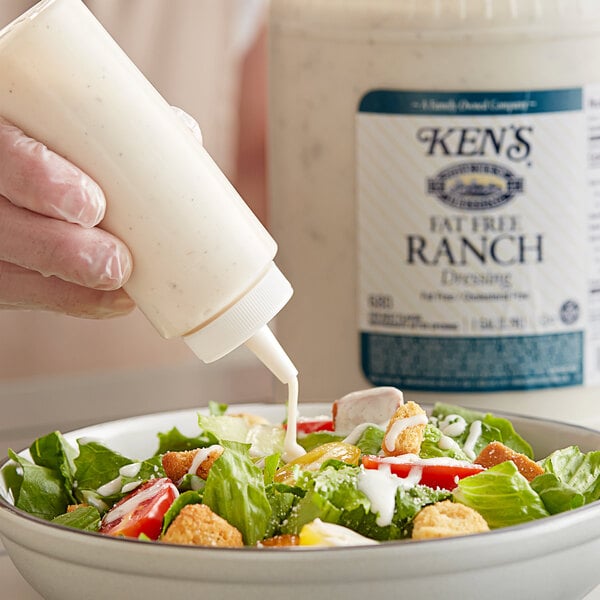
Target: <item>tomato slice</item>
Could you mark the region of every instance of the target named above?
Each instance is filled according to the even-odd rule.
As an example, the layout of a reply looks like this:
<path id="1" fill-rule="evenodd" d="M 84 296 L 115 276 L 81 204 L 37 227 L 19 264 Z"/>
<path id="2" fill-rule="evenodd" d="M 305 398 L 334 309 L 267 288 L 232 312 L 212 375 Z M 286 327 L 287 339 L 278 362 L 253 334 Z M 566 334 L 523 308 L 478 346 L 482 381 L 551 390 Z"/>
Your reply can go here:
<path id="1" fill-rule="evenodd" d="M 147 481 L 112 507 L 103 518 L 100 529 L 100 533 L 115 536 L 121 536 L 138 538 L 142 534 L 155 541 L 160 536 L 164 515 L 179 494 L 177 488 L 169 478 L 160 478 Z"/>
<path id="2" fill-rule="evenodd" d="M 304 419 L 300 418 L 297 422 L 297 431 L 300 433 L 307 434 L 317 432 L 325 431 L 334 432 L 334 425 L 332 419 Z"/>
<path id="3" fill-rule="evenodd" d="M 407 477 L 414 468 L 421 468 L 421 477 L 419 483 L 435 489 L 438 488 L 452 490 L 456 487 L 459 480 L 466 477 L 477 474 L 485 470 L 482 466 L 468 463 L 446 464 L 427 463 L 427 459 L 423 459 L 418 462 L 394 462 L 379 456 L 367 455 L 363 455 L 362 460 L 363 468 L 372 469 L 377 469 L 383 465 L 389 465 L 390 469 L 393 474 L 403 478 Z"/>
<path id="4" fill-rule="evenodd" d="M 305 435 L 312 433 L 325 431 L 330 432 L 334 432 L 334 424 L 332 419 L 326 417 L 324 418 L 316 418 L 312 419 L 308 418 L 299 418 L 297 421 L 297 433 Z"/>

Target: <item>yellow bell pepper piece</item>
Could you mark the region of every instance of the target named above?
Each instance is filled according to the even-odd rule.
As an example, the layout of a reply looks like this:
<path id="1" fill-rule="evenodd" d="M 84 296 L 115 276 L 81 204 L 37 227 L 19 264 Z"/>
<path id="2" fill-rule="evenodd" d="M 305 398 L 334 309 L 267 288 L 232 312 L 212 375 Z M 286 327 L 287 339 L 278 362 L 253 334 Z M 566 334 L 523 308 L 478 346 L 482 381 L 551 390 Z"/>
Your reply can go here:
<path id="1" fill-rule="evenodd" d="M 307 470 L 310 471 L 316 471 L 327 461 L 332 459 L 341 461 L 351 465 L 358 465 L 361 454 L 360 448 L 353 445 L 342 442 L 330 442 L 319 446 L 302 456 L 289 462 L 277 471 L 274 478 L 276 482 L 292 485 L 296 482 L 298 472 Z"/>

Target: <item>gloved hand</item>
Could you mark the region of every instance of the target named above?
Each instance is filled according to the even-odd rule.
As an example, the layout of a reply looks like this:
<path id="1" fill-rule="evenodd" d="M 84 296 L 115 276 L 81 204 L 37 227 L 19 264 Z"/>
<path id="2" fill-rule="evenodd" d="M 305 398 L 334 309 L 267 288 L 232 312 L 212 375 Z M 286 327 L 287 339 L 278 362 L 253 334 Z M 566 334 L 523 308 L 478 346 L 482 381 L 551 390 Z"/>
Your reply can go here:
<path id="1" fill-rule="evenodd" d="M 0 308 L 42 309 L 91 318 L 103 318 L 126 313 L 134 309 L 134 303 L 121 288 L 131 274 L 132 260 L 129 250 L 121 240 L 95 226 L 103 219 L 106 204 L 103 192 L 93 180 L 76 167 L 38 142 L 28 137 L 19 129 L 0 117 Z"/>

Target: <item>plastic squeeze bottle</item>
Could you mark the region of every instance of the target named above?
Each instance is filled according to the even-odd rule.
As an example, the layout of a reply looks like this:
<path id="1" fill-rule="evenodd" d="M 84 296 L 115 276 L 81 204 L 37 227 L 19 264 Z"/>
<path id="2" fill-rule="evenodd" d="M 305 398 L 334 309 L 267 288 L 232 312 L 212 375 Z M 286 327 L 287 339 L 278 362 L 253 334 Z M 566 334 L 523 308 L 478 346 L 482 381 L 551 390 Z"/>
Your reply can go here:
<path id="1" fill-rule="evenodd" d="M 273 261 L 278 246 L 234 189 L 203 147 L 80 0 L 43 0 L 0 32 L 0 114 L 84 170 L 100 184 L 107 199 L 107 212 L 101 226 L 123 240 L 131 250 L 135 266 L 125 289 L 164 338 L 182 338 L 198 357 L 209 363 L 245 343 L 283 383 L 290 385 L 288 457 L 292 458 L 301 451 L 295 444 L 295 424 L 298 372 L 266 324 L 279 312 L 293 294 L 291 286 Z"/>

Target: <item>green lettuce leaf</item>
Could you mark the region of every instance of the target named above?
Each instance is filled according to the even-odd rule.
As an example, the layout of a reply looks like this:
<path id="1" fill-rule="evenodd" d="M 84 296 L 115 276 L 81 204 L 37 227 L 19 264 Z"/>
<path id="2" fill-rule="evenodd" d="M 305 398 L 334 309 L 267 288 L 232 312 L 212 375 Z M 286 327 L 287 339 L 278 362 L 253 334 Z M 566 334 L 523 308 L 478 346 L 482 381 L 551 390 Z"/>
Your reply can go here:
<path id="1" fill-rule="evenodd" d="M 484 417 L 483 423 L 496 430 L 496 431 L 500 431 L 501 437 L 500 441 L 505 445 L 519 453 L 523 454 L 533 460 L 534 455 L 531 445 L 518 434 L 509 420 L 488 413 Z"/>
<path id="2" fill-rule="evenodd" d="M 539 495 L 534 491 L 525 477 L 521 475 L 513 462 L 507 461 L 480 473 L 460 480 L 457 487 L 453 492 L 453 499 L 472 508 L 481 514 L 491 528 L 496 528 L 514 525 L 544 517 L 550 515 Z"/>
<path id="3" fill-rule="evenodd" d="M 285 431 L 280 425 L 258 424 L 249 428 L 245 442 L 251 445 L 252 452 L 253 456 L 267 456 L 275 454 L 281 454 L 283 451 Z"/>
<path id="4" fill-rule="evenodd" d="M 228 405 L 224 403 L 218 403 L 213 401 L 209 401 L 208 406 L 210 416 L 223 416 L 226 412 L 228 408 Z"/>
<path id="5" fill-rule="evenodd" d="M 538 463 L 544 468 L 546 473 L 554 474 L 558 480 L 583 496 L 586 504 L 600 499 L 600 451 L 592 451 L 586 454 L 581 452 L 577 446 L 571 446 L 561 450 L 557 450 Z"/>
<path id="6" fill-rule="evenodd" d="M 59 474 L 63 479 L 66 493 L 72 503 L 76 502 L 75 497 L 72 492 L 74 485 L 74 477 L 75 469 L 74 460 L 77 454 L 76 449 L 69 445 L 60 432 L 56 431 L 39 438 L 30 446 L 30 453 L 35 464 L 48 468 Z"/>
<path id="7" fill-rule="evenodd" d="M 198 414 L 198 423 L 201 429 L 206 433 L 211 434 L 220 440 L 246 443 L 249 430 L 249 427 L 244 419 L 239 417 L 224 415 L 219 416 Z"/>
<path id="8" fill-rule="evenodd" d="M 197 491 L 193 491 L 186 491 L 180 494 L 171 505 L 165 514 L 163 520 L 162 534 L 164 534 L 173 521 L 177 516 L 183 507 L 189 504 L 197 504 L 202 503 L 202 495 Z"/>
<path id="9" fill-rule="evenodd" d="M 338 524 L 342 510 L 336 507 L 322 495 L 312 490 L 306 493 L 297 503 L 289 515 L 285 522 L 282 523 L 281 531 L 285 534 L 298 534 L 304 525 L 319 517 L 323 521 Z"/>
<path id="10" fill-rule="evenodd" d="M 99 442 L 78 440 L 79 454 L 74 460 L 75 469 L 76 495 L 80 501 L 90 503 L 102 509 L 113 504 L 132 491 L 134 483 L 165 476 L 160 457 L 156 456 L 143 461 L 132 460 L 108 448 Z M 139 463 L 139 468 L 135 475 L 129 476 L 120 471 L 125 467 Z M 104 486 L 110 489 L 98 491 Z"/>
<path id="11" fill-rule="evenodd" d="M 342 441 L 345 436 L 336 435 L 335 433 L 326 431 L 320 431 L 298 436 L 298 444 L 304 448 L 308 452 L 321 445 L 326 443 Z"/>
<path id="12" fill-rule="evenodd" d="M 334 465 L 331 460 L 328 464 L 324 464 L 319 471 L 311 473 L 307 473 L 306 476 L 310 481 L 309 488 L 320 494 L 335 506 L 343 510 L 351 511 L 360 506 L 366 509 L 370 509 L 370 503 L 366 495 L 358 489 L 358 477 L 360 472 L 360 468 L 348 465 L 340 461 L 336 461 Z"/>
<path id="13" fill-rule="evenodd" d="M 440 489 L 435 490 L 426 486 L 418 485 L 408 489 L 399 488 L 396 493 L 394 513 L 391 524 L 382 526 L 377 523 L 378 514 L 363 506 L 350 510 L 343 511 L 337 523 L 347 527 L 367 537 L 380 541 L 386 541 L 409 538 L 411 534 L 413 521 L 418 512 L 425 506 L 448 498 L 451 493 Z"/>
<path id="14" fill-rule="evenodd" d="M 71 499 L 65 489 L 62 476 L 54 470 L 36 464 L 24 458 L 9 450 L 9 457 L 18 464 L 18 468 L 12 472 L 11 490 L 16 507 L 42 519 L 50 520 L 64 513 Z"/>
<path id="15" fill-rule="evenodd" d="M 362 433 L 355 445 L 360 449 L 362 454 L 374 455 L 378 454 L 381 450 L 385 433 L 386 432 L 382 429 L 373 425 L 369 425 Z"/>
<path id="16" fill-rule="evenodd" d="M 225 449 L 221 456 L 215 461 L 210 470 L 203 493 L 203 501 L 215 512 L 234 526 L 241 532 L 246 545 L 253 545 L 264 538 L 270 520 L 272 509 L 266 494 L 262 470 L 253 463 L 248 453 L 249 445 L 222 441 L 221 442 Z"/>
<path id="17" fill-rule="evenodd" d="M 276 471 L 279 467 L 281 460 L 281 455 L 278 453 L 276 453 L 271 455 L 264 458 L 263 477 L 265 485 L 269 485 L 273 483 Z"/>
<path id="18" fill-rule="evenodd" d="M 9 462 L 0 470 L 0 474 L 7 490 L 9 493 L 7 499 L 14 501 L 14 499 L 18 497 L 23 479 L 23 472 L 21 468 L 17 463 Z"/>
<path id="19" fill-rule="evenodd" d="M 429 423 L 425 428 L 424 437 L 419 454 L 421 458 L 447 457 L 458 460 L 469 460 L 465 453 L 459 447 L 455 448 L 444 449 L 440 448 L 439 444 L 442 437 L 442 432 L 436 427 Z"/>
<path id="20" fill-rule="evenodd" d="M 75 476 L 78 490 L 96 490 L 100 487 L 119 476 L 119 469 L 134 462 L 128 458 L 108 448 L 99 442 L 91 441 L 82 441 L 78 441 L 79 449 L 79 454 L 74 461 L 76 469 Z"/>
<path id="21" fill-rule="evenodd" d="M 530 484 L 532 488 L 541 498 L 546 508 L 550 514 L 556 514 L 577 508 L 585 504 L 586 501 L 584 495 L 562 481 L 554 473 L 545 473 L 536 477 Z"/>
<path id="22" fill-rule="evenodd" d="M 379 541 L 398 539 L 409 537 L 413 519 L 423 506 L 448 498 L 450 493 L 443 490 L 434 490 L 425 486 L 416 486 L 408 490 L 398 489 L 396 493 L 394 514 L 391 525 L 381 526 L 377 524 L 378 515 L 372 511 L 369 499 L 358 487 L 360 468 L 339 463 L 335 465 L 325 465 L 317 472 L 305 472 L 298 482 L 299 487 L 306 490 L 305 496 L 298 501 L 282 529 L 284 533 L 298 533 L 303 526 L 316 518 L 347 527 L 363 535 Z"/>
<path id="23" fill-rule="evenodd" d="M 221 415 L 207 415 L 199 414 L 198 422 L 205 435 L 213 436 L 218 440 L 250 444 L 253 456 L 266 456 L 282 452 L 284 443 L 285 431 L 282 426 L 263 423 L 249 425 L 246 420 L 237 416 Z"/>
<path id="24" fill-rule="evenodd" d="M 188 437 L 184 435 L 174 426 L 170 431 L 158 434 L 159 446 L 155 454 L 160 455 L 170 451 L 186 451 L 195 449 L 208 447 L 218 442 L 217 437 L 208 432 L 204 432 L 196 437 Z"/>
<path id="25" fill-rule="evenodd" d="M 202 478 L 195 474 L 190 473 L 186 473 L 181 480 L 177 483 L 177 487 L 180 492 L 191 491 L 202 492 L 206 484 L 206 483 Z"/>
<path id="26" fill-rule="evenodd" d="M 77 529 L 88 531 L 98 531 L 100 526 L 101 519 L 99 511 L 95 508 L 90 506 L 80 506 L 73 511 L 65 513 L 56 517 L 52 521 L 53 523 Z"/>
<path id="27" fill-rule="evenodd" d="M 294 514 L 296 505 L 302 497 L 302 492 L 296 488 L 293 488 L 284 484 L 275 483 L 267 486 L 266 491 L 268 500 L 271 507 L 271 515 L 264 536 L 266 538 L 285 533 L 292 533 L 288 530 L 284 531 L 285 527 L 289 522 L 289 518 Z"/>
<path id="28" fill-rule="evenodd" d="M 486 414 L 456 406 L 442 403 L 436 403 L 432 412 L 433 417 L 442 420 L 449 415 L 457 414 L 466 420 L 467 427 L 463 434 L 453 438 L 462 448 L 468 437 L 470 425 L 475 421 L 481 421 L 482 431 L 474 446 L 474 453 L 476 457 L 486 445 L 493 441 L 499 441 L 516 451 L 533 459 L 533 451 L 529 443 L 524 440 L 515 430 L 511 422 L 504 418 L 488 413 Z"/>
<path id="29" fill-rule="evenodd" d="M 399 489 L 396 496 L 396 506 L 393 521 L 400 530 L 402 538 L 411 537 L 413 520 L 421 509 L 428 505 L 448 499 L 452 495 L 449 491 L 441 489 L 433 489 L 423 485 L 418 485 L 407 490 Z"/>

